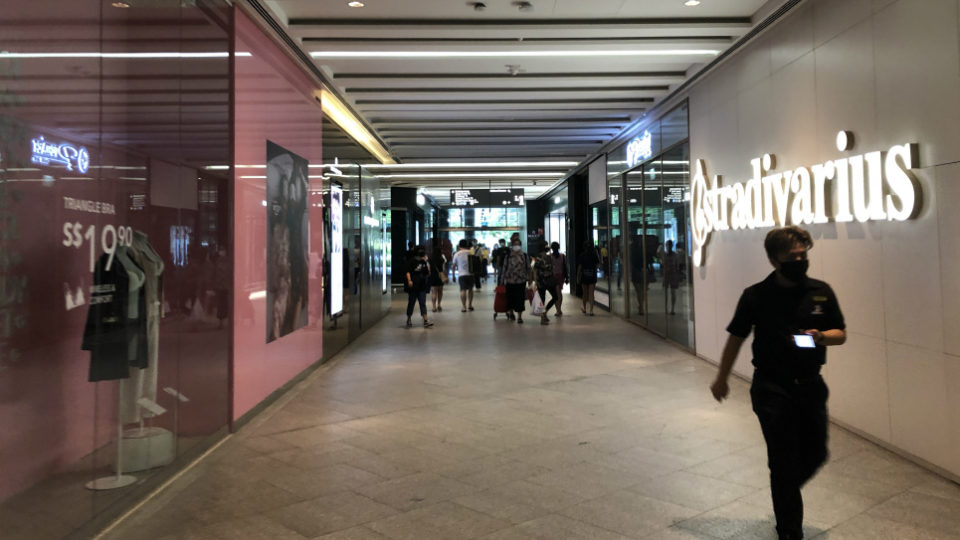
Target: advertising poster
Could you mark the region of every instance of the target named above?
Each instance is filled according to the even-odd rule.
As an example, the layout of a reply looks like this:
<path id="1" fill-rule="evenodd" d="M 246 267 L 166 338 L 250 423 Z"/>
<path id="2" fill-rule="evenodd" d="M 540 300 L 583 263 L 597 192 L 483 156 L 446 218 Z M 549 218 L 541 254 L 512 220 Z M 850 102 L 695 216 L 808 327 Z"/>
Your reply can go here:
<path id="1" fill-rule="evenodd" d="M 267 277 L 266 342 L 270 342 L 305 326 L 308 322 L 309 214 L 307 206 L 309 161 L 267 140 Z"/>
<path id="2" fill-rule="evenodd" d="M 330 312 L 332 317 L 339 315 L 343 310 L 343 236 L 342 232 L 343 198 L 342 186 L 331 181 L 330 192 L 330 216 L 331 222 L 330 263 Z"/>

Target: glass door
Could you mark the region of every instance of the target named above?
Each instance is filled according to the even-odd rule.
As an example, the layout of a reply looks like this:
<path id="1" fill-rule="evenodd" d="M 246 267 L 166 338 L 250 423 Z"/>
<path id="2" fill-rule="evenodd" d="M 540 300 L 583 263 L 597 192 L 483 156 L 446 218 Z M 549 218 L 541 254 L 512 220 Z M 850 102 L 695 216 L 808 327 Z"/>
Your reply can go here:
<path id="1" fill-rule="evenodd" d="M 663 175 L 662 201 L 663 217 L 663 244 L 658 255 L 660 263 L 664 304 L 663 309 L 666 314 L 667 324 L 667 337 L 680 344 L 690 348 L 694 346 L 694 338 L 692 281 L 689 270 L 690 262 L 687 248 L 690 228 L 689 203 L 690 194 L 689 159 L 689 147 L 685 144 L 668 152 L 663 155 Z"/>
<path id="2" fill-rule="evenodd" d="M 629 283 L 628 308 L 627 317 L 646 325 L 646 287 L 644 275 L 645 264 L 644 237 L 644 209 L 643 202 L 644 186 L 642 169 L 636 169 L 625 174 L 623 183 L 625 187 L 624 196 L 626 217 L 625 215 L 626 255 L 624 259 L 626 263 L 625 277 Z"/>
<path id="3" fill-rule="evenodd" d="M 600 261 L 594 298 L 596 304 L 608 309 L 610 305 L 609 290 L 609 232 L 607 206 L 607 200 L 594 204 L 590 207 L 592 226 L 592 239 L 599 255 Z"/>
<path id="4" fill-rule="evenodd" d="M 643 169 L 643 210 L 644 291 L 646 295 L 646 305 L 644 310 L 647 318 L 647 328 L 662 335 L 667 335 L 667 317 L 665 309 L 665 301 L 666 297 L 663 285 L 662 267 L 660 258 L 664 237 L 663 186 L 663 165 L 659 158 L 645 165 Z"/>

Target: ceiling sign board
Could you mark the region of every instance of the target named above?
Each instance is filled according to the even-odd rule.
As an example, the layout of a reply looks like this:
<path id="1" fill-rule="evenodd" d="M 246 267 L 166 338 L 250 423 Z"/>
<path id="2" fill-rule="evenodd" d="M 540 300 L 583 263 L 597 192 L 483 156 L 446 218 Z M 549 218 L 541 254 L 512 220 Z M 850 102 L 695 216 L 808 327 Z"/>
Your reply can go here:
<path id="1" fill-rule="evenodd" d="M 465 189 L 454 189 L 450 191 L 450 205 L 456 207 L 475 207 L 488 206 L 488 195 L 487 190 Z"/>
<path id="2" fill-rule="evenodd" d="M 489 206 L 494 207 L 520 207 L 525 206 L 524 188 L 505 188 L 503 189 L 489 189 Z"/>

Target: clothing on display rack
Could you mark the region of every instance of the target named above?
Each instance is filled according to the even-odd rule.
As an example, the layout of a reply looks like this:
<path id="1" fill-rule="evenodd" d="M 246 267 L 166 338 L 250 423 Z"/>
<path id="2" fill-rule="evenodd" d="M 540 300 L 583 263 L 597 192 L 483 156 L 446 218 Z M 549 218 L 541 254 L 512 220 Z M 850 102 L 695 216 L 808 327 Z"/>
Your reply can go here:
<path id="1" fill-rule="evenodd" d="M 142 305 L 139 297 L 142 293 L 145 274 L 132 260 L 125 256 L 125 248 L 118 248 L 116 255 L 103 254 L 97 261 L 94 273 L 94 283 L 91 289 L 89 308 L 81 348 L 91 352 L 88 381 L 94 381 L 123 379 L 128 378 L 131 355 L 136 362 L 139 351 L 140 321 L 138 316 Z M 134 317 L 130 317 L 132 308 Z"/>
<path id="2" fill-rule="evenodd" d="M 154 404 L 157 400 L 157 386 L 159 343 L 159 327 L 161 315 L 162 291 L 162 274 L 164 270 L 164 264 L 160 256 L 149 243 L 145 234 L 139 231 L 135 231 L 132 245 L 129 249 L 130 258 L 144 271 L 145 276 L 142 299 L 144 306 L 146 325 L 145 339 L 146 351 L 142 367 L 131 363 L 130 377 L 121 384 L 120 415 L 124 423 L 140 422 L 144 417 L 152 417 L 156 415 L 141 404 L 141 399 L 145 398 Z"/>

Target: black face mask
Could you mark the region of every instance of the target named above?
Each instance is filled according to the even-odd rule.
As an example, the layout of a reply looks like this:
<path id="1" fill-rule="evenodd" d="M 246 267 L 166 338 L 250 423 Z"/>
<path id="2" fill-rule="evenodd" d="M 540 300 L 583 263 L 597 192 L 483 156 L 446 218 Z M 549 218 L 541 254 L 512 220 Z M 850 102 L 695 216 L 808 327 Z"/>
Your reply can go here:
<path id="1" fill-rule="evenodd" d="M 783 276 L 789 280 L 796 283 L 800 283 L 804 281 L 809 267 L 809 260 L 792 260 L 794 261 L 780 262 L 780 271 Z"/>

